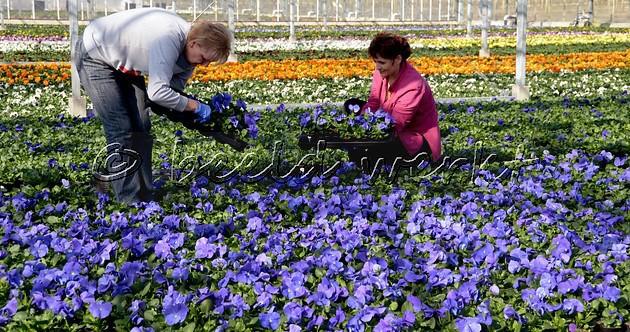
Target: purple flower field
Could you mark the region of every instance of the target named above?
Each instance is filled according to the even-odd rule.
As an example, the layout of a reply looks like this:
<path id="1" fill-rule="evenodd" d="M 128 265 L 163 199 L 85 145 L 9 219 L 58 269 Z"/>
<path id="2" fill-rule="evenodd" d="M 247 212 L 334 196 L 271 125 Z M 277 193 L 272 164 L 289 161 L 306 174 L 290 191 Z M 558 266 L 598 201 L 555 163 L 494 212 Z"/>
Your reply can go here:
<path id="1" fill-rule="evenodd" d="M 629 261 L 630 163 L 626 152 L 627 132 L 617 117 L 628 115 L 627 96 L 601 101 L 561 101 L 545 105 L 537 103 L 512 106 L 501 104 L 452 105 L 441 110 L 446 145 L 454 158 L 440 168 L 423 164 L 412 173 L 402 172 L 394 180 L 383 173 L 372 178 L 347 161 L 329 175 L 246 181 L 242 173 L 219 184 L 203 172 L 181 184 L 173 178 L 157 177 L 162 200 L 126 207 L 92 191 L 90 162 L 100 144 L 99 123 L 92 118 L 74 119 L 40 114 L 38 122 L 6 117 L 0 118 L 4 155 L 12 155 L 13 172 L 5 172 L 0 203 L 0 222 L 3 232 L 0 261 L 0 324 L 8 330 L 40 330 L 44 329 L 161 331 L 166 330 L 320 330 L 377 331 L 438 330 L 442 331 L 589 330 L 598 322 L 617 327 L 630 319 L 630 265 Z M 272 137 L 296 137 L 308 113 L 282 110 L 262 113 L 256 124 L 261 145 L 251 148 L 260 155 L 267 151 Z M 174 138 L 190 153 L 207 149 L 221 151 L 238 160 L 246 157 L 156 118 L 156 136 Z M 482 166 L 474 146 L 484 139 L 490 151 L 518 151 L 518 141 L 538 142 L 535 159 L 521 156 L 512 160 L 501 155 Z M 177 162 L 170 143 L 158 143 L 162 172 L 187 173 Z M 596 121 L 604 121 L 608 134 L 582 136 Z M 561 124 L 572 113 L 572 131 Z M 544 118 L 543 135 L 536 135 Z M 462 162 L 454 162 L 455 157 L 470 157 Z M 598 112 L 581 111 L 587 105 Z M 3 142 L 27 142 L 18 146 Z"/>

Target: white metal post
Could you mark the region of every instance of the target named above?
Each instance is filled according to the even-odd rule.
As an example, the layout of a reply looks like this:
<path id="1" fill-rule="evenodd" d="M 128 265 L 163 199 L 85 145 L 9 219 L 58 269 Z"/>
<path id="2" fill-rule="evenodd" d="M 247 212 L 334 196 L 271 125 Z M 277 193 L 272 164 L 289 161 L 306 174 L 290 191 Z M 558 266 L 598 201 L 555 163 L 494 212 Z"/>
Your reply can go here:
<path id="1" fill-rule="evenodd" d="M 390 0 L 390 21 L 393 21 L 394 19 L 394 0 Z"/>
<path id="2" fill-rule="evenodd" d="M 463 1 L 465 0 L 458 0 L 457 6 L 458 16 L 457 14 L 457 19 L 459 24 L 462 25 L 464 21 L 464 9 L 463 7 L 464 3 Z"/>
<path id="3" fill-rule="evenodd" d="M 80 0 L 80 4 L 81 18 L 82 22 L 84 19 L 84 11 L 83 0 Z"/>
<path id="4" fill-rule="evenodd" d="M 60 20 L 60 0 L 56 0 L 56 8 L 57 16 L 57 20 Z"/>
<path id="5" fill-rule="evenodd" d="M 260 22 L 260 0 L 256 0 L 256 21 L 259 22 Z"/>
<path id="6" fill-rule="evenodd" d="M 415 0 L 411 0 L 411 21 L 413 22 L 415 19 Z"/>
<path id="7" fill-rule="evenodd" d="M 193 0 L 193 19 L 194 21 L 197 17 L 197 1 L 195 0 Z"/>
<path id="8" fill-rule="evenodd" d="M 515 84 L 512 89 L 512 96 L 519 100 L 528 100 L 530 96 L 529 88 L 526 84 L 526 40 L 527 18 L 527 0 L 517 0 L 517 36 L 516 59 L 516 65 Z"/>
<path id="9" fill-rule="evenodd" d="M 296 2 L 296 14 L 295 12 L 296 17 L 296 21 L 300 22 L 300 1 L 298 0 Z"/>
<path id="10" fill-rule="evenodd" d="M 7 20 L 10 20 L 11 19 L 10 10 L 10 0 L 6 0 L 7 16 Z"/>
<path id="11" fill-rule="evenodd" d="M 451 19 L 451 0 L 448 0 L 447 3 L 447 20 L 450 21 Z"/>
<path id="12" fill-rule="evenodd" d="M 289 28 L 290 32 L 289 41 L 293 43 L 296 40 L 295 35 L 295 31 L 294 12 L 295 0 L 289 0 Z"/>
<path id="13" fill-rule="evenodd" d="M 441 21 L 442 19 L 442 0 L 438 0 L 438 21 Z"/>
<path id="14" fill-rule="evenodd" d="M 320 1 L 322 0 L 316 0 L 316 21 L 319 22 L 320 10 Z"/>
<path id="15" fill-rule="evenodd" d="M 32 0 L 32 18 L 34 21 L 35 17 L 35 0 Z"/>
<path id="16" fill-rule="evenodd" d="M 470 38 L 472 37 L 472 0 L 468 0 L 467 7 L 467 37 Z"/>
<path id="17" fill-rule="evenodd" d="M 429 0 L 429 6 L 428 11 L 429 9 L 429 13 L 428 17 L 429 21 L 432 21 L 432 16 L 433 6 L 432 8 L 433 3 L 432 0 Z"/>
<path id="18" fill-rule="evenodd" d="M 214 9 L 215 17 L 215 21 L 218 21 L 218 0 L 215 0 L 214 3 Z"/>
<path id="19" fill-rule="evenodd" d="M 372 0 L 372 19 L 374 22 L 375 18 L 375 0 Z"/>
<path id="20" fill-rule="evenodd" d="M 324 0 L 322 4 L 323 25 L 323 30 L 326 30 L 327 28 L 327 1 L 329 0 Z"/>
<path id="21" fill-rule="evenodd" d="M 276 21 L 279 22 L 280 20 L 280 0 L 277 0 L 276 3 Z"/>
<path id="22" fill-rule="evenodd" d="M 234 0 L 234 4 L 235 20 L 238 21 L 239 21 L 239 11 L 238 0 Z"/>
<path id="23" fill-rule="evenodd" d="M 339 0 L 335 0 L 335 18 L 338 23 L 339 20 Z"/>
<path id="24" fill-rule="evenodd" d="M 404 21 L 405 15 L 405 0 L 401 0 L 400 2 L 401 10 L 400 20 L 403 21 Z"/>
<path id="25" fill-rule="evenodd" d="M 235 14 L 234 12 L 235 6 L 234 2 L 238 0 L 227 0 L 228 18 L 228 28 L 230 32 L 232 41 L 232 45 L 234 45 L 235 27 Z M 237 56 L 234 52 L 234 48 L 230 49 L 230 54 L 227 61 L 231 62 L 236 62 L 238 61 Z"/>
<path id="26" fill-rule="evenodd" d="M 481 48 L 479 52 L 479 57 L 489 57 L 490 53 L 488 47 L 488 28 L 489 24 L 488 15 L 488 0 L 480 0 L 479 5 L 481 6 L 482 22 L 482 35 Z"/>
<path id="27" fill-rule="evenodd" d="M 71 86 L 72 92 L 69 103 L 69 111 L 72 116 L 86 116 L 86 103 L 84 98 L 82 98 L 80 88 L 80 81 L 77 69 L 73 60 L 71 63 Z M 71 47 L 71 59 L 75 59 L 76 55 L 76 44 L 79 38 L 79 33 L 77 13 L 77 0 L 68 0 L 68 4 L 69 24 Z"/>
<path id="28" fill-rule="evenodd" d="M 104 13 L 106 17 L 108 14 L 108 1 L 106 0 L 104 0 Z M 150 3 L 150 6 L 152 6 L 152 0 Z"/>
<path id="29" fill-rule="evenodd" d="M 423 18 L 423 4 L 424 0 L 420 0 L 420 19 L 422 22 Z"/>

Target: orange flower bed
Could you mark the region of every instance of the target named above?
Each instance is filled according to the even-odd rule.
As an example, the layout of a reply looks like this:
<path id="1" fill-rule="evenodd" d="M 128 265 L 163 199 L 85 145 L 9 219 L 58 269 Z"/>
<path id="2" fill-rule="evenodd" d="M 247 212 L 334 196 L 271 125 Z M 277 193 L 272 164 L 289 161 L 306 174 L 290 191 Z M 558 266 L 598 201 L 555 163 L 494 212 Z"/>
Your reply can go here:
<path id="1" fill-rule="evenodd" d="M 47 86 L 47 85 L 66 81 L 70 79 L 70 64 L 46 63 L 37 63 L 35 64 L 14 65 L 6 64 L 0 65 L 0 82 L 11 84 L 39 84 Z"/>
<path id="2" fill-rule="evenodd" d="M 192 79 L 204 82 L 209 81 L 240 79 L 270 80 L 281 79 L 359 77 L 370 77 L 374 67 L 372 62 L 367 59 L 356 60 L 352 59 L 333 60 L 323 59 L 319 60 L 250 61 L 242 63 L 229 63 L 221 65 L 212 65 L 196 69 Z M 447 74 L 500 73 L 509 74 L 515 72 L 515 56 L 494 56 L 487 58 L 481 58 L 474 56 L 447 56 L 443 57 L 427 57 L 413 58 L 409 61 L 424 75 Z M 527 55 L 527 71 L 534 72 L 547 71 L 551 72 L 614 68 L 630 68 L 630 50 L 620 52 L 580 53 L 556 55 Z M 45 64 L 16 65 L 6 64 L 0 66 L 0 82 L 12 84 L 50 84 L 64 81 L 70 78 L 69 64 Z"/>
<path id="3" fill-rule="evenodd" d="M 365 77 L 370 76 L 374 68 L 372 62 L 366 59 L 356 60 L 324 60 L 315 60 L 253 61 L 242 63 L 229 63 L 224 65 L 203 67 L 196 70 L 192 78 L 201 81 L 240 79 L 257 79 L 261 80 L 282 79 L 317 78 L 352 77 Z M 507 73 L 515 73 L 516 56 L 494 56 L 487 58 L 481 58 L 473 56 L 447 56 L 445 57 L 430 57 L 410 58 L 417 70 L 426 75 L 441 74 Z M 589 53 L 581 53 L 557 55 L 527 55 L 527 71 L 543 71 L 558 72 L 562 70 L 573 71 L 589 69 L 620 68 L 630 67 L 630 50 L 623 52 Z"/>

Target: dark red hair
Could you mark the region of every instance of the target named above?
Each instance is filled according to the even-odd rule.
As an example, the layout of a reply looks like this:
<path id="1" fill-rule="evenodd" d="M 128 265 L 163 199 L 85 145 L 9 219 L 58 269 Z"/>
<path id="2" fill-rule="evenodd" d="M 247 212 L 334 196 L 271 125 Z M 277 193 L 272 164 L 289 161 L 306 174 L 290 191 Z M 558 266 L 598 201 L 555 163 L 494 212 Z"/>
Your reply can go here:
<path id="1" fill-rule="evenodd" d="M 386 59 L 393 60 L 399 55 L 405 60 L 411 55 L 411 48 L 406 38 L 389 32 L 381 32 L 374 37 L 369 46 L 368 53 L 371 58 L 375 58 L 379 56 Z"/>

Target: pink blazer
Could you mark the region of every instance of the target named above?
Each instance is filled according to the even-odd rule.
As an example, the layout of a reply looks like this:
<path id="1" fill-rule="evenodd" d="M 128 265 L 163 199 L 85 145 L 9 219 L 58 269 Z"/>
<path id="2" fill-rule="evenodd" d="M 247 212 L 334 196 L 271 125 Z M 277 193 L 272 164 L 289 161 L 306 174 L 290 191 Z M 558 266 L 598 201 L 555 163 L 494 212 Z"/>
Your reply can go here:
<path id="1" fill-rule="evenodd" d="M 390 95 L 387 100 L 387 82 L 376 69 L 373 74 L 370 96 L 362 111 L 368 108 L 375 111 L 381 108 L 395 118 L 394 131 L 409 155 L 416 155 L 421 149 L 425 139 L 430 147 L 433 161 L 438 160 L 442 155 L 441 136 L 438 124 L 438 114 L 432 92 L 426 80 L 417 72 L 413 66 L 405 61 L 401 66 L 399 76 L 390 88 Z"/>

